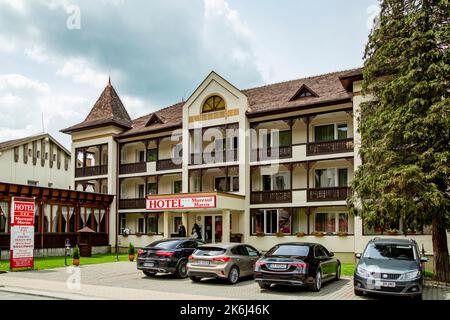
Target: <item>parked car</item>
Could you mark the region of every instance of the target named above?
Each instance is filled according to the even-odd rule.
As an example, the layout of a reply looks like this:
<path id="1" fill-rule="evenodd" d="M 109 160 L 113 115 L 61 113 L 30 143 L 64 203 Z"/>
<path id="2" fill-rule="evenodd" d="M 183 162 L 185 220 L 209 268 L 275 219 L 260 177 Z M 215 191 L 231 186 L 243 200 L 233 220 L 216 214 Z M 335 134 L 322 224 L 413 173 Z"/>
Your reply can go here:
<path id="1" fill-rule="evenodd" d="M 414 240 L 404 239 L 386 239 L 377 238 L 370 240 L 362 254 L 355 254 L 359 260 L 354 275 L 354 289 L 355 295 L 361 295 L 364 293 L 375 293 L 382 294 L 411 296 L 420 299 L 422 298 L 423 284 L 424 281 L 422 264 L 428 261 L 428 258 L 420 256 L 419 250 L 417 244 Z"/>
<path id="2" fill-rule="evenodd" d="M 204 278 L 217 278 L 226 279 L 231 284 L 237 283 L 241 277 L 248 276 L 252 276 L 254 271 L 254 265 L 261 255 L 259 251 L 253 247 L 249 245 L 234 243 L 236 244 L 210 244 L 201 246 L 189 257 L 189 261 L 187 267 L 187 271 L 188 275 L 192 281 L 197 282 Z"/>
<path id="3" fill-rule="evenodd" d="M 339 260 L 335 258 L 333 253 L 328 251 L 326 248 L 319 244 L 299 242 L 277 244 L 257 261 L 255 267 L 255 279 L 261 289 L 269 289 L 272 284 L 276 284 L 298 286 L 307 286 L 311 288 L 315 291 L 320 291 L 323 282 L 334 279 L 339 280 L 341 272 L 341 264 Z"/>
<path id="4" fill-rule="evenodd" d="M 198 246 L 204 244 L 204 242 L 196 239 L 178 238 L 171 238 L 156 241 L 138 251 L 137 266 L 138 269 L 143 271 L 146 276 L 153 276 L 157 273 L 171 273 L 181 278 L 187 277 L 187 273 L 186 266 L 188 261 L 188 257 L 193 253 Z"/>

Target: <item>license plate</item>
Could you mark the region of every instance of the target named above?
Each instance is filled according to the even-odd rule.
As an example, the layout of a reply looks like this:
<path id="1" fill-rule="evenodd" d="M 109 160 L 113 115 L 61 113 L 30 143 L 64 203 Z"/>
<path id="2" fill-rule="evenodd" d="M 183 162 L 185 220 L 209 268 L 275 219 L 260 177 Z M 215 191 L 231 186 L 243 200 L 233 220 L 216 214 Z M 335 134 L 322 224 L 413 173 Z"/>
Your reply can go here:
<path id="1" fill-rule="evenodd" d="M 206 260 L 198 260 L 197 263 L 199 265 L 210 265 L 210 261 Z"/>
<path id="2" fill-rule="evenodd" d="M 146 267 L 154 267 L 154 263 L 150 262 L 145 263 L 143 264 L 145 268 Z"/>
<path id="3" fill-rule="evenodd" d="M 376 285 L 382 287 L 388 287 L 392 288 L 396 287 L 396 283 L 395 282 L 379 281 L 381 282 L 376 282 Z"/>
<path id="4" fill-rule="evenodd" d="M 287 265 L 285 264 L 269 264 L 269 268 L 274 269 L 287 269 Z"/>

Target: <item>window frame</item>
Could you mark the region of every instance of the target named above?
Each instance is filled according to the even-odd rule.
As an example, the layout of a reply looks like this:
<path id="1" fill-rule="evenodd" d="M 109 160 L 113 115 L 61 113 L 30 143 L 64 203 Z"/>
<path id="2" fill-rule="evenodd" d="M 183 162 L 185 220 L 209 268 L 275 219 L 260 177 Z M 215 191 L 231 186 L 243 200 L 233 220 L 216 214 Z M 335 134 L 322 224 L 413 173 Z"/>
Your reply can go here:
<path id="1" fill-rule="evenodd" d="M 313 228 L 314 232 L 322 232 L 334 234 L 337 234 L 341 232 L 349 233 L 350 225 L 350 215 L 348 212 L 338 211 L 321 211 L 319 212 L 315 212 L 314 215 L 314 223 Z M 333 214 L 335 219 L 334 224 L 334 231 L 318 230 L 317 229 L 316 219 L 318 214 L 325 214 L 329 215 Z M 341 214 L 345 214 L 347 217 L 347 226 L 346 230 L 341 231 L 339 227 L 339 219 Z"/>
<path id="2" fill-rule="evenodd" d="M 344 140 L 349 139 L 349 123 L 347 122 L 342 121 L 338 122 L 326 123 L 314 125 L 312 127 L 313 138 L 313 142 L 328 142 L 333 141 Z M 333 125 L 334 127 L 334 139 L 332 140 L 328 140 L 318 141 L 316 135 L 316 127 L 331 126 L 329 125 Z M 346 125 L 347 129 L 347 138 L 341 139 L 338 138 L 339 134 L 338 129 L 339 125 Z"/>
<path id="3" fill-rule="evenodd" d="M 349 177 L 349 168 L 347 167 L 340 166 L 338 167 L 330 167 L 324 168 L 318 167 L 320 168 L 314 168 L 314 188 L 332 188 L 345 187 L 349 187 L 349 182 L 350 184 Z M 319 170 L 334 170 L 334 186 L 317 186 L 316 175 L 316 171 L 318 171 Z M 346 186 L 339 186 L 339 170 L 341 170 L 343 169 L 347 170 L 347 179 Z"/>

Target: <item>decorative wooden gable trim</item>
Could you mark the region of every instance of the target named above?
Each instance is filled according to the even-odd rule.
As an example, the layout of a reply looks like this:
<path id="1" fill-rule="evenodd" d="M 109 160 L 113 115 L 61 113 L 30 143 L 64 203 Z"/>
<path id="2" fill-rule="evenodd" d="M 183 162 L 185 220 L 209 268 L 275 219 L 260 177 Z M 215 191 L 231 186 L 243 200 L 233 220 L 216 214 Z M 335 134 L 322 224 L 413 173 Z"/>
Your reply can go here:
<path id="1" fill-rule="evenodd" d="M 318 95 L 311 89 L 306 85 L 304 83 L 300 88 L 293 96 L 289 101 L 293 101 L 299 99 L 301 99 L 307 97 L 318 97 Z"/>
<path id="2" fill-rule="evenodd" d="M 162 124 L 165 122 L 155 113 L 151 115 L 145 126 L 149 126 L 157 124 Z"/>

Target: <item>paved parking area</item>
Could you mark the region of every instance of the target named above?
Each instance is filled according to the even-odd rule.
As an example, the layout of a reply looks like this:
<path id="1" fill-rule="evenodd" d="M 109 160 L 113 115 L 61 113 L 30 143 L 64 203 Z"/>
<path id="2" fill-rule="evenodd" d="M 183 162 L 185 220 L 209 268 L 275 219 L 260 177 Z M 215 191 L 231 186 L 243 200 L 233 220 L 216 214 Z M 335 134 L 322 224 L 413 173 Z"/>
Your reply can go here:
<path id="1" fill-rule="evenodd" d="M 106 288 L 119 288 L 134 289 L 133 294 L 137 295 L 151 292 L 176 299 L 180 295 L 189 295 L 189 299 L 203 299 L 207 297 L 213 299 L 241 299 L 258 300 L 262 299 L 275 300 L 279 299 L 284 300 L 350 300 L 371 299 L 374 297 L 356 297 L 353 292 L 352 278 L 344 278 L 339 281 L 333 281 L 325 284 L 320 292 L 312 292 L 304 288 L 276 287 L 270 290 L 261 290 L 253 279 L 244 279 L 236 285 L 231 285 L 219 280 L 204 280 L 199 283 L 194 283 L 187 279 L 178 279 L 170 275 L 158 275 L 152 278 L 145 277 L 143 273 L 136 269 L 136 264 L 131 262 L 119 262 L 104 264 L 81 266 L 81 285 L 91 288 L 97 286 L 104 291 L 110 291 L 107 296 L 111 298 L 111 291 Z M 33 278 L 35 283 L 41 283 L 44 287 L 47 280 L 49 286 L 57 284 L 64 286 L 69 276 L 64 268 L 3 274 L 0 279 L 21 280 L 23 289 L 24 283 L 33 284 Z M 428 286 L 424 293 L 424 299 L 430 299 L 437 300 L 450 299 L 450 288 L 442 286 Z M 118 292 L 116 299 L 128 298 L 120 295 L 121 290 L 113 290 Z M 82 289 L 78 294 L 84 294 Z M 187 296 L 181 296 L 181 300 Z"/>

